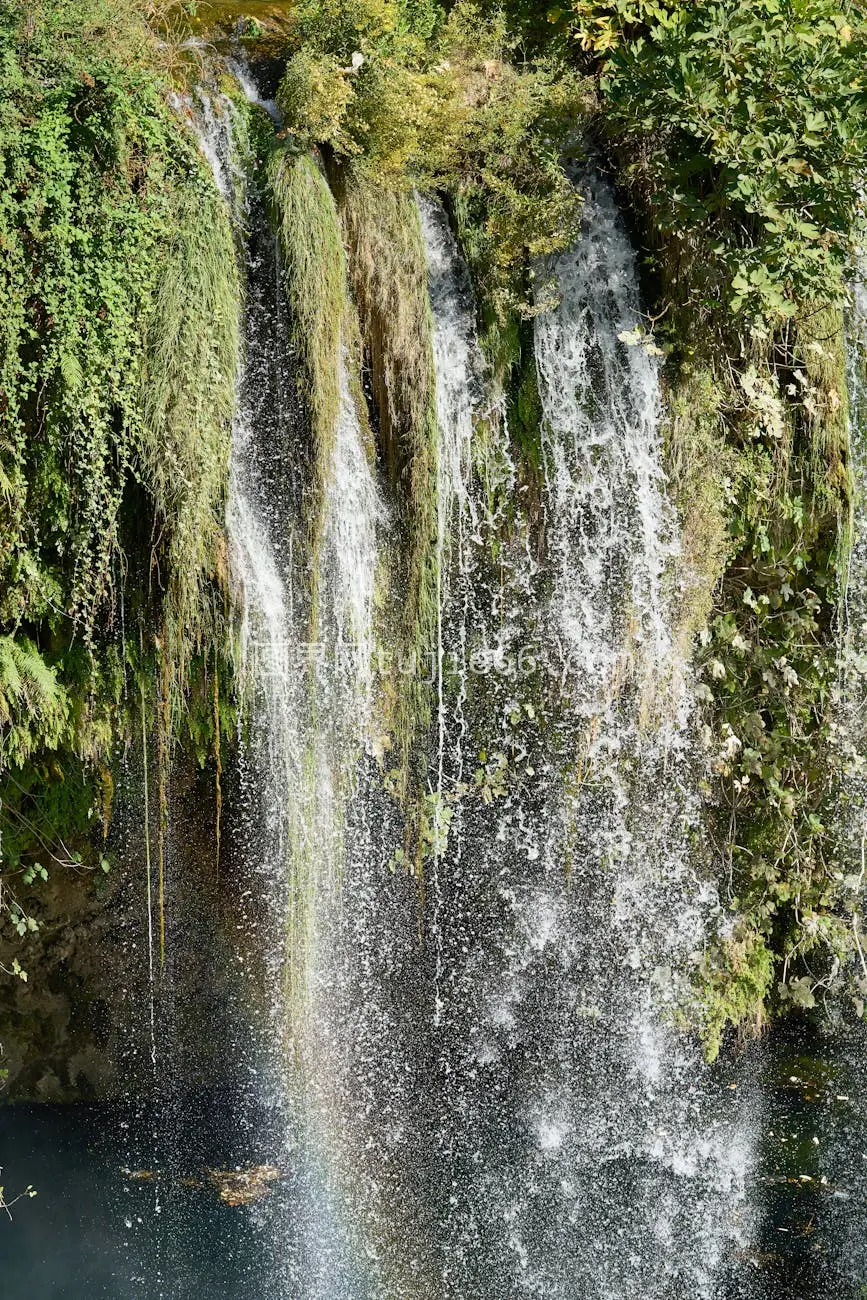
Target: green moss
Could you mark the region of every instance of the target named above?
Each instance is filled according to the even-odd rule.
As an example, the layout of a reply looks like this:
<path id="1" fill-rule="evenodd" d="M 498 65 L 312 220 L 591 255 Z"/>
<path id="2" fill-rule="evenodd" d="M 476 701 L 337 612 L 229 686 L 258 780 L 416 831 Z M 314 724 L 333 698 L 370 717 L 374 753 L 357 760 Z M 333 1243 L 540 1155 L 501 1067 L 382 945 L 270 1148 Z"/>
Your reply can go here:
<path id="1" fill-rule="evenodd" d="M 166 251 L 155 293 L 153 316 L 142 371 L 142 420 L 139 458 L 143 475 L 155 504 L 159 524 L 167 533 L 163 655 L 170 669 L 173 708 L 185 684 L 191 654 L 202 647 L 204 634 L 221 637 L 207 589 L 213 575 L 222 577 L 223 523 L 239 339 L 240 288 L 232 240 L 222 201 L 210 185 L 189 183 L 178 197 L 173 238 Z"/>
<path id="2" fill-rule="evenodd" d="M 703 959 L 698 976 L 697 989 L 700 1002 L 700 1032 L 707 1061 L 713 1062 L 718 1056 L 726 1029 L 731 1025 L 735 1025 L 743 1038 L 758 1037 L 767 1021 L 767 1001 L 773 980 L 775 960 L 765 937 L 746 924 L 742 924 L 716 948 Z"/>
<path id="3" fill-rule="evenodd" d="M 690 658 L 696 636 L 707 626 L 731 549 L 729 522 L 732 497 L 738 480 L 739 468 L 737 453 L 728 442 L 723 411 L 724 389 L 708 368 L 685 362 L 668 390 L 665 456 L 673 497 L 678 508 L 682 552 L 676 563 L 674 575 L 677 639 L 686 658 Z"/>
<path id="4" fill-rule="evenodd" d="M 339 381 L 342 349 L 350 345 L 346 260 L 334 200 L 325 177 L 310 156 L 286 150 L 273 152 L 268 169 L 282 256 L 281 266 L 292 317 L 292 341 L 300 361 L 298 381 L 302 402 L 309 415 L 312 443 L 310 462 L 310 489 L 305 509 L 315 585 L 323 523 L 323 504 L 330 474 L 340 401 Z"/>
<path id="5" fill-rule="evenodd" d="M 350 277 L 359 313 L 366 367 L 373 393 L 374 422 L 401 520 L 400 565 L 394 581 L 401 612 L 397 615 L 399 653 L 407 665 L 414 659 L 423 669 L 403 679 L 403 690 L 390 704 L 401 770 L 409 783 L 420 778 L 425 759 L 415 744 L 425 735 L 430 718 L 430 687 L 421 679 L 435 643 L 438 612 L 437 497 L 438 445 L 435 381 L 426 258 L 416 204 L 409 192 L 373 186 L 366 180 L 341 170 L 335 172 L 335 184 L 349 252 Z"/>
<path id="6" fill-rule="evenodd" d="M 806 446 L 805 456 L 814 493 L 816 509 L 827 509 L 834 517 L 847 515 L 853 488 L 848 454 L 849 436 L 849 406 L 846 376 L 846 358 L 842 307 L 815 304 L 802 309 L 795 321 L 793 381 L 797 387 Z"/>

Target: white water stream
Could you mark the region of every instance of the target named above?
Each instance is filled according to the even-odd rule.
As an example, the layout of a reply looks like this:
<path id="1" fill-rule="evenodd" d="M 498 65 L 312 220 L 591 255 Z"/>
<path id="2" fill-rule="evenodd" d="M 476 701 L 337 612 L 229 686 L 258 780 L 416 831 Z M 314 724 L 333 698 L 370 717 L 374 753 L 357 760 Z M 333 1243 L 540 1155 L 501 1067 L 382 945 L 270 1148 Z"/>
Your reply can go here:
<path id="1" fill-rule="evenodd" d="M 745 1191 L 755 1154 L 736 1093 L 667 1022 L 717 904 L 690 855 L 689 829 L 697 819 L 685 668 L 674 672 L 664 569 L 677 544 L 660 465 L 660 397 L 654 361 L 617 340 L 638 318 L 633 258 L 609 197 L 600 188 L 588 204 L 586 238 L 554 268 L 564 293 L 559 311 L 537 324 L 536 347 L 546 424 L 541 508 L 548 541 L 544 556 L 501 412 L 485 410 L 469 283 L 442 213 L 428 203 L 420 210 L 429 259 L 440 432 L 440 598 L 436 718 L 430 751 L 429 788 L 449 837 L 426 860 L 427 887 L 421 906 L 412 882 L 388 865 L 401 831 L 371 769 L 350 810 L 341 901 L 332 911 L 317 971 L 317 1042 L 328 1079 L 319 1096 L 332 1157 L 372 1266 L 367 1295 L 613 1300 L 638 1294 L 651 1300 L 717 1299 L 731 1255 L 750 1238 Z M 475 478 L 470 442 L 479 418 L 488 419 L 484 486 Z M 532 668 L 518 667 L 529 644 Z"/>
<path id="2" fill-rule="evenodd" d="M 543 413 L 545 557 L 538 563 L 527 540 L 535 525 L 512 525 L 512 541 L 481 493 L 464 483 L 474 545 L 462 554 L 444 616 L 446 646 L 467 673 L 456 693 L 439 784 L 457 793 L 472 740 L 474 763 L 504 768 L 503 790 L 491 782 L 491 800 L 460 797 L 431 922 L 442 970 L 434 1020 L 439 1144 L 452 1191 L 443 1232 L 442 1283 L 456 1296 L 522 1293 L 538 1297 L 717 1296 L 725 1254 L 748 1235 L 745 1188 L 754 1154 L 732 1092 L 713 1081 L 693 1044 L 666 1027 L 666 1014 L 700 948 L 717 900 L 691 860 L 687 828 L 698 821 L 685 666 L 677 665 L 664 591 L 665 566 L 676 551 L 675 525 L 661 473 L 660 400 L 656 363 L 644 348 L 630 348 L 618 338 L 640 318 L 634 258 L 607 191 L 594 183 L 588 195 L 582 240 L 554 266 L 561 305 L 536 320 L 535 345 Z M 457 254 L 428 218 L 440 418 L 446 448 L 466 423 L 467 393 L 473 391 L 472 310 Z M 494 459 L 513 496 L 521 496 L 502 423 Z M 481 646 L 514 669 L 476 676 L 468 652 Z M 539 669 L 521 674 L 520 651 L 535 640 Z M 500 536 L 499 572 L 490 565 L 491 540 Z"/>
<path id="3" fill-rule="evenodd" d="M 241 865 L 238 960 L 247 967 L 248 1012 L 257 1015 L 261 1029 L 249 1063 L 251 1124 L 259 1126 L 275 1164 L 287 1178 L 279 1202 L 262 1215 L 276 1294 L 344 1298 L 354 1285 L 347 1230 L 332 1194 L 330 1172 L 322 1167 L 316 1072 L 310 1049 L 311 989 L 317 970 L 317 927 L 339 885 L 343 852 L 344 805 L 353 788 L 353 773 L 366 730 L 372 674 L 374 589 L 378 560 L 378 531 L 386 520 L 353 396 L 345 350 L 339 358 L 339 408 L 324 499 L 315 603 L 305 549 L 309 535 L 300 507 L 297 406 L 292 397 L 291 325 L 281 283 L 280 259 L 258 196 L 239 183 L 234 109 L 228 99 L 202 96 L 201 139 L 221 192 L 230 204 L 246 254 L 245 334 L 232 446 L 227 518 L 232 586 L 238 614 L 238 669 L 246 694 L 246 723 L 239 735 L 240 814 L 236 819 L 234 853 Z M 246 77 L 242 88 L 260 104 L 254 84 Z"/>
<path id="4" fill-rule="evenodd" d="M 340 363 L 341 402 L 324 515 L 313 631 L 301 527 L 285 308 L 273 243 L 247 202 L 247 324 L 227 513 L 250 721 L 242 740 L 243 950 L 268 1011 L 251 1086 L 271 1103 L 283 1136 L 277 1161 L 293 1168 L 290 1200 L 266 1219 L 275 1242 L 275 1295 L 311 1297 L 537 1297 L 543 1300 L 717 1300 L 728 1255 L 750 1235 L 744 1189 L 754 1155 L 735 1093 L 666 1022 L 717 904 L 691 853 L 689 832 L 697 820 L 686 666 L 676 664 L 665 574 L 678 542 L 661 469 L 659 381 L 653 357 L 619 339 L 639 318 L 634 259 L 607 190 L 591 184 L 582 241 L 554 267 L 562 302 L 537 320 L 534 342 L 545 428 L 535 481 L 518 467 L 503 409 L 487 409 L 469 279 L 440 208 L 421 202 L 421 225 L 428 252 L 440 429 L 437 538 L 439 606 L 435 713 L 428 782 L 437 828 L 424 897 L 393 859 L 404 838 L 400 816 L 364 743 L 375 718 L 376 579 L 386 515 L 359 422 L 345 353 Z M 237 195 L 226 106 L 202 118 L 206 149 L 227 200 Z M 473 445 L 484 423 L 484 456 Z"/>

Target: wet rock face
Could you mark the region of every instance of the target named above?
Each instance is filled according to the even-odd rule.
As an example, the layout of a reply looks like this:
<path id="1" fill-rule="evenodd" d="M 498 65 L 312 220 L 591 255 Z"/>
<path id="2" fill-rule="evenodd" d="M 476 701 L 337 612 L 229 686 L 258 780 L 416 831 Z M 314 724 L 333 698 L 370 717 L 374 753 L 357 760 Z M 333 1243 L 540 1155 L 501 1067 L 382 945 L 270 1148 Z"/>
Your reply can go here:
<path id="1" fill-rule="evenodd" d="M 212 785 L 205 776 L 187 771 L 176 774 L 172 794 L 165 862 L 166 924 L 165 962 L 161 974 L 156 876 L 155 816 L 152 821 L 152 881 L 153 1009 L 144 840 L 140 810 L 120 806 L 109 849 L 113 864 L 111 873 L 56 868 L 25 903 L 39 923 L 39 932 L 16 944 L 0 943 L 0 962 L 8 968 L 16 957 L 27 974 L 26 982 L 6 974 L 0 978 L 0 1068 L 7 1072 L 0 1098 L 9 1101 L 65 1102 L 106 1099 L 151 1091 L 155 1080 L 151 1049 L 153 1033 L 170 1060 L 174 1085 L 189 1088 L 217 1080 L 226 1054 L 225 1007 L 233 1002 L 225 984 L 230 967 L 224 935 L 228 910 L 220 901 Z"/>
<path id="2" fill-rule="evenodd" d="M 94 880 L 92 873 L 73 874 L 59 869 L 41 890 L 33 905 L 41 930 L 14 952 L 28 976 L 27 982 L 6 977 L 0 984 L 0 1038 L 3 1068 L 8 1071 L 4 1093 L 9 1100 L 64 1101 L 111 1096 L 119 1090 L 123 1059 L 129 1054 L 132 1029 L 124 1022 L 129 1010 L 143 999 L 146 984 L 144 964 L 136 960 L 141 928 L 128 864 L 119 864 L 108 882 Z M 0 952 L 4 965 L 12 961 L 13 949 L 4 947 Z"/>

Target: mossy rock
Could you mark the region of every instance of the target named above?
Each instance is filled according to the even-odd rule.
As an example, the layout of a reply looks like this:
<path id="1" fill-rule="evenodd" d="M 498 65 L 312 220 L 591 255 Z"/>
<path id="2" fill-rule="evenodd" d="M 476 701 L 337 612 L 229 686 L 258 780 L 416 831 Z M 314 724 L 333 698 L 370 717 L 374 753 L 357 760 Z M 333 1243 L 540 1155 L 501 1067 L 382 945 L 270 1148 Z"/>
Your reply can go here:
<path id="1" fill-rule="evenodd" d="M 257 54 L 275 54 L 284 46 L 291 23 L 291 6 L 266 0 L 248 0 L 244 3 L 234 3 L 230 0 L 210 4 L 205 0 L 187 0 L 175 6 L 171 13 L 171 19 L 182 32 L 208 39 L 219 47 L 225 43 L 241 41 Z"/>

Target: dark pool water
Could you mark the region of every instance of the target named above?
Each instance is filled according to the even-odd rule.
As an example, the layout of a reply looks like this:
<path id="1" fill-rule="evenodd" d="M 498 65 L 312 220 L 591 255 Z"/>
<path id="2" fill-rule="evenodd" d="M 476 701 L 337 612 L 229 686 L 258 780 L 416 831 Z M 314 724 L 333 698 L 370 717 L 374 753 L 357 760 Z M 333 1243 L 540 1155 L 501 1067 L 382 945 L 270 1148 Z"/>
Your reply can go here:
<path id="1" fill-rule="evenodd" d="M 269 1254 L 263 1241 L 270 1217 L 260 1209 L 224 1205 L 204 1171 L 208 1167 L 224 1168 L 251 1161 L 243 1139 L 208 1098 L 186 1108 L 186 1123 L 169 1147 L 154 1138 L 156 1116 L 121 1107 L 6 1106 L 0 1109 L 0 1147 L 7 1200 L 31 1183 L 38 1196 L 20 1201 L 0 1226 L 0 1288 L 4 1300 L 99 1297 L 123 1298 L 256 1297 L 267 1294 L 265 1279 Z"/>
<path id="2" fill-rule="evenodd" d="M 203 1094 L 163 1098 L 158 1107 L 0 1105 L 0 1157 L 7 1200 L 32 1184 L 38 1196 L 20 1200 L 0 1222 L 0 1300 L 83 1300 L 99 1296 L 115 1300 L 300 1300 L 368 1300 L 375 1292 L 358 1261 L 364 1254 L 337 1212 L 301 1140 L 282 1146 L 273 1117 L 257 1115 L 230 1099 Z M 751 1200 L 761 1208 L 759 1232 L 754 1247 L 721 1285 L 720 1300 L 861 1300 L 867 1293 L 867 1049 L 863 1031 L 827 1040 L 813 1038 L 807 1055 L 802 1027 L 794 1026 L 749 1055 L 745 1067 L 761 1076 L 763 1151 Z M 207 1172 L 281 1162 L 281 1176 L 264 1199 L 248 1206 L 225 1205 Z"/>

